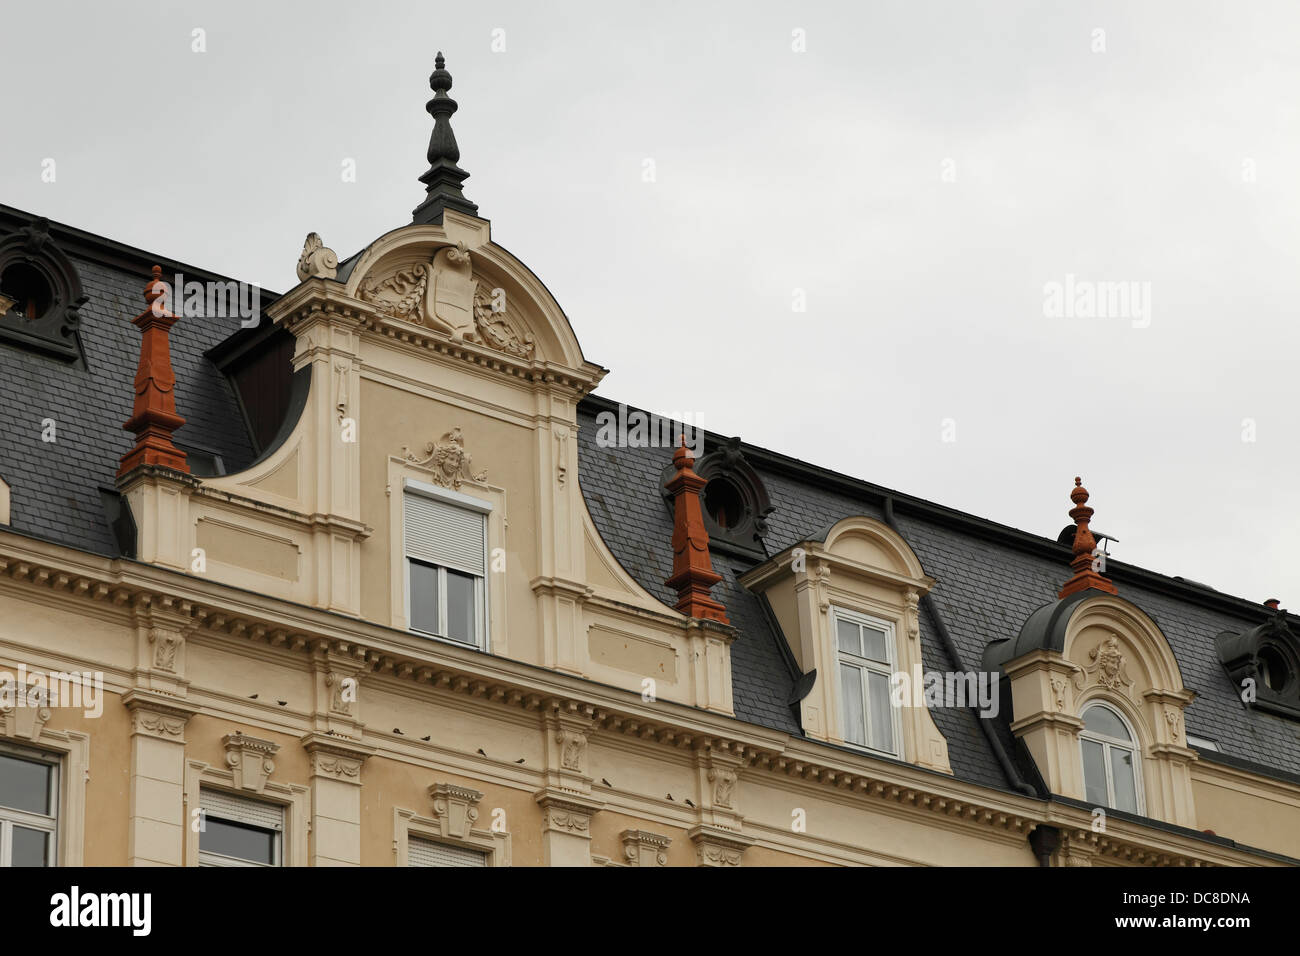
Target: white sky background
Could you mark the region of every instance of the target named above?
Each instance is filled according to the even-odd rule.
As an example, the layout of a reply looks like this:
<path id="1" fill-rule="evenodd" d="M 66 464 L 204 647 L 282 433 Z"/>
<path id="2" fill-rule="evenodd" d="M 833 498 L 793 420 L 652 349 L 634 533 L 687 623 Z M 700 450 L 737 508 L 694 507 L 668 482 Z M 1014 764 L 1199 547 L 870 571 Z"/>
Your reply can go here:
<path id="1" fill-rule="evenodd" d="M 1081 473 L 1115 558 L 1299 610 L 1300 418 L 1294 369 L 1300 284 L 1300 8 L 1293 3 L 653 3 L 79 3 L 2 0 L 4 161 L 0 161 L 0 202 L 283 292 L 291 287 L 304 234 L 317 230 L 342 259 L 411 217 L 432 122 L 424 109 L 435 50 L 447 54 L 467 195 L 493 223 L 493 237 L 534 269 L 565 309 L 589 358 L 611 369 L 600 393 L 661 412 L 694 412 L 706 428 L 1053 538 L 1067 522 L 1073 476 Z M 1044 283 L 1076 279 L 1151 282 L 1152 320 L 1045 318 Z M 57 182 L 40 181 L 44 158 L 57 160 Z M 191 52 L 193 28 L 206 29 L 206 53 Z M 340 181 L 347 157 L 356 159 L 357 182 Z M 793 30 L 806 30 L 806 53 L 792 51 Z M 1094 28 L 1105 29 L 1105 53 L 1092 53 Z M 491 52 L 493 29 L 505 30 L 505 52 Z M 792 311 L 794 289 L 806 290 L 806 312 Z M 656 182 L 642 182 L 644 159 L 655 160 Z M 1255 420 L 1256 441 L 1243 441 L 1243 419 Z M 951 417 L 957 440 L 940 440 Z"/>

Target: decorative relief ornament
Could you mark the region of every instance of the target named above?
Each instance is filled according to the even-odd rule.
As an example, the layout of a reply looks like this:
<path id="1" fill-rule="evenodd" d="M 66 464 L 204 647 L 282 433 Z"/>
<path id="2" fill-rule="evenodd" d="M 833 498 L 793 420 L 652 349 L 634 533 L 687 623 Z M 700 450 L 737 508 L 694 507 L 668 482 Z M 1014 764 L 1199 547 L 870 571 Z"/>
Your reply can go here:
<path id="1" fill-rule="evenodd" d="M 714 790 L 713 803 L 717 806 L 728 809 L 732 809 L 737 776 L 735 772 L 730 770 L 724 770 L 710 769 L 708 773 L 708 779 L 714 783 Z"/>
<path id="2" fill-rule="evenodd" d="M 160 737 L 181 737 L 186 723 L 183 719 L 169 717 L 161 714 L 142 710 L 135 710 L 135 728 L 137 732 L 147 732 Z"/>
<path id="3" fill-rule="evenodd" d="M 184 642 L 179 633 L 158 628 L 151 628 L 149 632 L 149 640 L 154 646 L 154 667 L 163 670 L 175 673 L 175 668 L 177 652 Z"/>
<path id="4" fill-rule="evenodd" d="M 919 619 L 919 594 L 914 590 L 906 590 L 905 598 L 907 611 L 906 618 L 906 627 L 909 638 L 914 641 L 918 641 L 920 636 Z"/>
<path id="5" fill-rule="evenodd" d="M 1179 727 L 1180 717 L 1178 711 L 1172 708 L 1168 708 L 1165 712 L 1165 717 L 1170 729 L 1170 738 L 1176 742 L 1179 738 Z"/>
<path id="6" fill-rule="evenodd" d="M 420 263 L 409 269 L 401 270 L 382 280 L 376 280 L 368 276 L 361 282 L 358 291 L 359 297 L 380 312 L 389 316 L 416 324 L 424 324 L 424 300 L 432 268 L 430 263 Z"/>
<path id="7" fill-rule="evenodd" d="M 332 755 L 318 752 L 313 754 L 313 766 L 316 773 L 322 775 L 331 775 L 341 778 L 358 778 L 360 773 L 362 760 Z"/>
<path id="8" fill-rule="evenodd" d="M 434 256 L 432 269 L 434 286 L 432 314 L 452 331 L 454 337 L 459 339 L 472 335 L 474 327 L 474 308 L 475 286 L 470 255 L 464 243 L 460 242 L 457 246 L 440 249 Z"/>
<path id="9" fill-rule="evenodd" d="M 1097 684 L 1115 691 L 1122 691 L 1134 683 L 1127 673 L 1125 656 L 1121 650 L 1117 636 L 1112 633 L 1108 638 L 1099 644 L 1089 652 L 1089 659 L 1094 663 L 1083 669 L 1087 674 L 1092 676 Z"/>
<path id="10" fill-rule="evenodd" d="M 477 286 L 473 299 L 473 315 L 479 338 L 483 344 L 523 359 L 532 359 L 536 350 L 532 333 L 526 333 L 521 337 L 508 322 L 505 308 L 498 304 L 499 300 L 482 286 Z"/>
<path id="11" fill-rule="evenodd" d="M 471 469 L 471 456 L 465 449 L 461 428 L 455 427 L 441 437 L 438 441 L 426 444 L 424 451 L 425 457 L 420 458 L 405 445 L 401 449 L 404 460 L 418 466 L 431 467 L 435 484 L 454 490 L 459 489 L 463 481 L 486 482 L 488 472 L 473 473 Z"/>
<path id="12" fill-rule="evenodd" d="M 272 758 L 279 748 L 279 744 L 269 741 L 236 733 L 223 736 L 227 766 L 232 771 L 236 788 L 262 792 L 268 779 L 276 768 Z"/>
<path id="13" fill-rule="evenodd" d="M 708 843 L 697 846 L 697 855 L 700 863 L 717 867 L 726 866 L 740 866 L 743 850 L 717 844 Z"/>
<path id="14" fill-rule="evenodd" d="M 1054 700 L 1055 709 L 1059 712 L 1065 710 L 1065 692 L 1067 685 L 1065 678 L 1058 676 L 1051 676 L 1050 681 L 1051 690 Z"/>
<path id="15" fill-rule="evenodd" d="M 297 276 L 302 281 L 315 277 L 333 279 L 337 276 L 338 259 L 334 251 L 324 246 L 320 236 L 313 231 L 307 235 L 297 266 Z"/>
<path id="16" fill-rule="evenodd" d="M 347 675 L 332 671 L 326 674 L 325 680 L 327 687 L 331 688 L 331 697 L 330 708 L 332 712 L 351 717 L 352 711 L 352 705 L 345 692 L 351 686 L 355 687 L 355 678 L 350 679 L 354 682 L 349 685 Z"/>
<path id="17" fill-rule="evenodd" d="M 582 773 L 585 754 L 586 740 L 583 735 L 574 731 L 562 730 L 556 730 L 555 739 L 561 746 L 561 764 L 564 769 Z"/>

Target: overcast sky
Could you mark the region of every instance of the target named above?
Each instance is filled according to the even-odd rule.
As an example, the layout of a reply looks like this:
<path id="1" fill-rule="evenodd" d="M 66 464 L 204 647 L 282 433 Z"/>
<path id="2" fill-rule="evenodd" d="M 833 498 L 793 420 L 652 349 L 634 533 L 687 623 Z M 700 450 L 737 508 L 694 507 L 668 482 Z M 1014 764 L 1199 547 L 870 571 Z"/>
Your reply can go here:
<path id="1" fill-rule="evenodd" d="M 446 52 L 467 194 L 493 224 L 493 238 L 533 268 L 565 309 L 588 358 L 611 369 L 600 393 L 657 411 L 693 412 L 705 427 L 1038 534 L 1053 536 L 1066 524 L 1073 475 L 1082 474 L 1115 558 L 1300 610 L 1300 408 L 1294 371 L 1300 294 L 1300 7 L 1293 3 L 657 3 L 71 3 L 3 3 L 0 26 L 6 47 L 0 111 L 9 138 L 0 167 L 0 202 L 276 290 L 289 289 L 305 232 L 316 230 L 342 258 L 406 221 L 423 196 L 429 75 L 435 50 Z M 1047 289 L 1122 281 L 1135 293 L 1123 315 L 1052 314 Z M 42 161 L 55 159 L 56 182 L 42 182 Z M 356 182 L 343 182 L 344 160 L 356 160 Z"/>

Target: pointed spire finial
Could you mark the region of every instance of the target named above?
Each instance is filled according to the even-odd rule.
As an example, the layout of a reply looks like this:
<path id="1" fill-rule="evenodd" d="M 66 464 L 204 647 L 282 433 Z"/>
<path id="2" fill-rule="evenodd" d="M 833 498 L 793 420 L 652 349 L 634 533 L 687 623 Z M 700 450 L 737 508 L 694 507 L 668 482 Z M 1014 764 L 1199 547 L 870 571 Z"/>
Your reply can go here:
<path id="1" fill-rule="evenodd" d="M 709 548 L 709 537 L 703 521 L 700 493 L 708 482 L 693 470 L 694 458 L 687 446 L 684 434 L 673 455 L 674 475 L 664 485 L 673 497 L 674 529 L 672 537 L 673 559 L 673 572 L 666 584 L 677 591 L 679 599 L 675 606 L 678 611 L 691 617 L 729 623 L 725 607 L 711 596 L 710 589 L 723 579 L 713 568 Z"/>
<path id="2" fill-rule="evenodd" d="M 431 167 L 418 178 L 426 185 L 426 197 L 423 203 L 413 211 L 413 222 L 421 224 L 441 224 L 444 209 L 449 208 L 477 217 L 477 205 L 468 200 L 462 193 L 462 184 L 470 175 L 457 165 L 460 156 L 454 133 L 450 124 L 450 117 L 458 110 L 458 103 L 447 94 L 453 84 L 451 74 L 446 70 L 443 54 L 439 51 L 435 59 L 435 69 L 428 80 L 434 95 L 425 106 L 435 121 L 426 157 Z"/>
<path id="3" fill-rule="evenodd" d="M 1082 485 L 1081 478 L 1076 476 L 1075 487 L 1071 490 L 1070 497 L 1075 506 L 1068 513 L 1077 525 L 1072 549 L 1073 555 L 1070 565 L 1074 573 L 1058 593 L 1058 597 L 1063 598 L 1071 594 L 1088 589 L 1095 589 L 1112 594 L 1117 594 L 1116 586 L 1110 580 L 1094 570 L 1094 552 L 1096 548 L 1096 541 L 1088 525 L 1095 510 L 1085 505 L 1091 495 Z"/>
<path id="4" fill-rule="evenodd" d="M 185 419 L 177 414 L 174 392 L 176 381 L 170 358 L 169 331 L 178 318 L 167 309 L 167 286 L 162 280 L 162 268 L 156 264 L 151 271 L 152 278 L 145 288 L 146 309 L 131 321 L 142 331 L 140 356 L 134 382 L 134 397 L 132 415 L 122 428 L 136 434 L 135 446 L 120 460 L 118 476 L 123 476 L 140 465 L 153 465 L 189 474 L 186 454 L 173 444 L 171 437 L 173 431 L 185 424 Z"/>

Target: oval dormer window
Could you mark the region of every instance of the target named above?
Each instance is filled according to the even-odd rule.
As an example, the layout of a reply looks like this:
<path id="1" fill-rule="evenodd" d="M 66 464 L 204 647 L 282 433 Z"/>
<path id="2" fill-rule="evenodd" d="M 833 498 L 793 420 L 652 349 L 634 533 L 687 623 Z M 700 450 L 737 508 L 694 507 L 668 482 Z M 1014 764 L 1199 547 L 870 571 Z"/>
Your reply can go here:
<path id="1" fill-rule="evenodd" d="M 8 266 L 0 277 L 0 305 L 4 306 L 4 314 L 28 320 L 40 319 L 49 311 L 54 299 L 52 287 L 42 273 L 32 265 L 24 262 L 19 262 Z"/>

